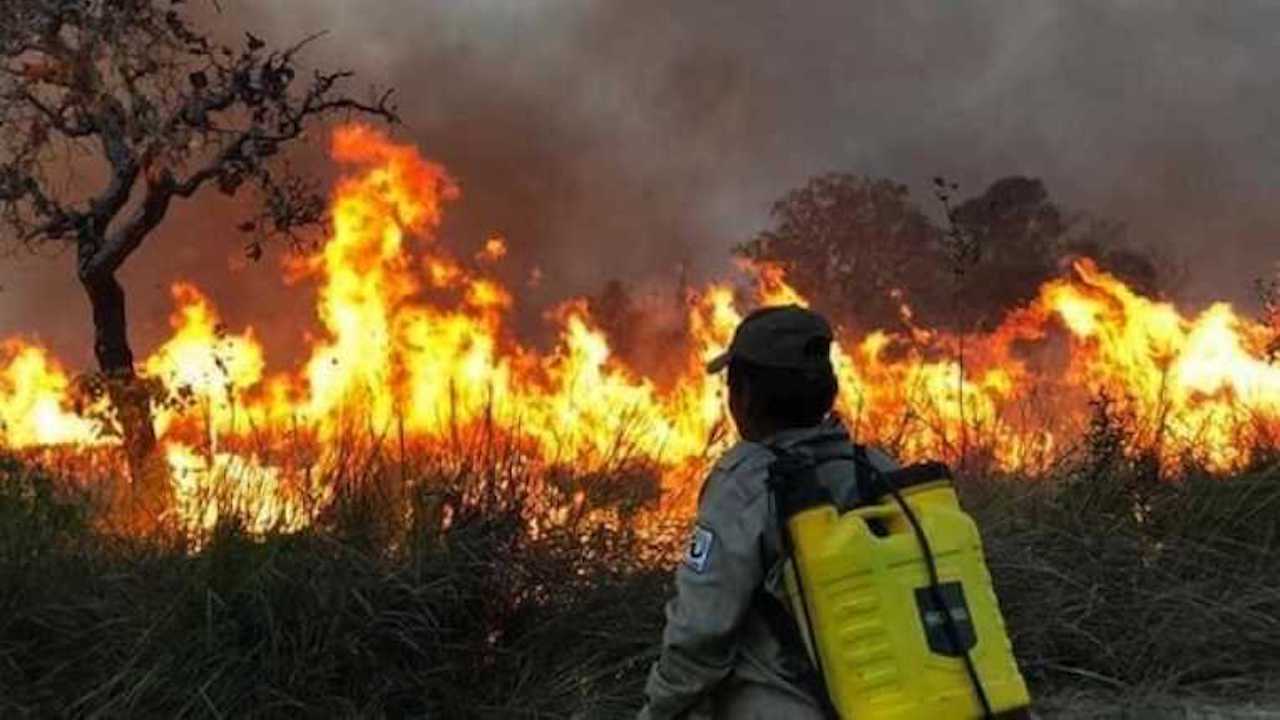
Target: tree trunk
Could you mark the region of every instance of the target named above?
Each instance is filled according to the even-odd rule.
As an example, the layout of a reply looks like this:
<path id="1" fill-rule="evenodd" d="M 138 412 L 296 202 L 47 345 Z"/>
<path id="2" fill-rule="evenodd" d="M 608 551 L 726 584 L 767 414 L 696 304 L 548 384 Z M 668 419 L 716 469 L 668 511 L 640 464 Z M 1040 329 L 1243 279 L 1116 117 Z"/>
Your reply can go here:
<path id="1" fill-rule="evenodd" d="M 132 352 L 128 342 L 125 297 L 123 288 L 112 274 L 81 278 L 92 307 L 95 333 L 94 351 L 120 424 L 131 485 L 129 508 L 133 522 L 150 526 L 170 507 L 171 491 L 166 462 L 159 452 L 152 418 L 149 393 L 139 380 L 135 372 Z"/>

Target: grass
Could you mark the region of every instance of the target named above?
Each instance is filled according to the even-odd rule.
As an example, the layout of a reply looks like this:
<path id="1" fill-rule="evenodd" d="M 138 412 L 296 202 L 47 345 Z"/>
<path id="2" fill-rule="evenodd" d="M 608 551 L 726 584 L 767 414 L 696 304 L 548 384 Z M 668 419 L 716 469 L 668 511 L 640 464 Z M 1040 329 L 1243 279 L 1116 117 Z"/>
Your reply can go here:
<path id="1" fill-rule="evenodd" d="M 637 535 L 624 533 L 529 539 L 514 505 L 470 508 L 443 530 L 406 522 L 392 528 L 368 511 L 370 495 L 344 492 L 323 521 L 303 532 L 252 537 L 232 523 L 217 526 L 196 552 L 180 537 L 120 539 L 95 530 L 82 506 L 57 499 L 53 479 L 14 462 L 5 463 L 0 493 L 0 717 L 560 717 L 594 707 L 597 717 L 617 716 L 619 704 L 634 703 L 634 689 L 618 678 L 635 676 L 659 619 L 659 606 L 635 598 L 659 598 L 665 590 L 667 572 L 641 568 L 630 560 Z"/>
<path id="2" fill-rule="evenodd" d="M 402 457 L 397 464 L 348 465 L 340 490 L 306 530 L 257 534 L 224 520 L 196 545 L 181 535 L 121 538 L 97 526 L 87 500 L 65 493 L 58 479 L 30 463 L 0 460 L 0 718 L 119 717 L 619 718 L 637 709 L 645 674 L 656 653 L 679 534 L 638 532 L 631 524 L 544 523 L 535 537 L 528 529 L 531 497 L 517 489 L 533 482 L 517 464 L 414 462 L 407 476 Z M 1155 480 L 1144 464 L 1111 458 L 1040 479 L 992 476 L 962 481 L 964 500 L 983 526 L 991 569 L 1021 662 L 1038 698 L 1083 698 L 1115 707 L 1147 697 L 1189 697 L 1220 704 L 1280 694 L 1280 472 L 1264 467 L 1228 480 L 1192 472 L 1177 482 Z M 537 486 L 542 495 L 562 485 L 580 496 L 611 477 L 596 473 Z"/>
<path id="3" fill-rule="evenodd" d="M 1191 477 L 1184 481 L 1153 486 L 1142 497 L 1143 512 L 1133 512 L 1132 489 L 1123 475 L 1070 479 L 1019 488 L 1016 497 L 1008 485 L 971 504 L 983 525 L 991 569 L 1024 671 L 1043 692 L 1083 684 L 1123 693 L 1200 693 L 1215 697 L 1251 697 L 1280 690 L 1280 569 L 1274 561 L 1280 534 L 1280 473 L 1272 471 L 1227 480 Z"/>

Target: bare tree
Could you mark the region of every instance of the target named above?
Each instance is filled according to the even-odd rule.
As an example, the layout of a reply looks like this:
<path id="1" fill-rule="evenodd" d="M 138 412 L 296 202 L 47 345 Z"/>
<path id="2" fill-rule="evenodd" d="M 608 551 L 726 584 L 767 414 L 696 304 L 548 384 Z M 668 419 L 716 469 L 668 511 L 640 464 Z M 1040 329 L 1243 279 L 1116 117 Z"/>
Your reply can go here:
<path id="1" fill-rule="evenodd" d="M 224 45 L 196 26 L 181 0 L 0 0 L 0 211 L 0 216 L 15 241 L 23 244 L 66 243 L 75 250 L 77 276 L 90 301 L 95 331 L 94 352 L 108 386 L 125 440 L 134 485 L 156 482 L 142 478 L 155 446 L 149 402 L 139 391 L 127 329 L 125 295 L 116 273 L 164 220 L 174 200 L 190 198 L 209 186 L 231 196 L 248 187 L 258 193 L 260 213 L 239 226 L 253 233 L 249 254 L 260 253 L 260 239 L 322 221 L 325 205 L 315 186 L 276 160 L 283 145 L 302 137 L 309 120 L 336 113 L 356 113 L 396 120 L 388 91 L 359 101 L 341 91 L 349 72 L 314 72 L 301 77 L 297 56 L 317 35 L 279 51 L 249 33 L 238 47 Z"/>

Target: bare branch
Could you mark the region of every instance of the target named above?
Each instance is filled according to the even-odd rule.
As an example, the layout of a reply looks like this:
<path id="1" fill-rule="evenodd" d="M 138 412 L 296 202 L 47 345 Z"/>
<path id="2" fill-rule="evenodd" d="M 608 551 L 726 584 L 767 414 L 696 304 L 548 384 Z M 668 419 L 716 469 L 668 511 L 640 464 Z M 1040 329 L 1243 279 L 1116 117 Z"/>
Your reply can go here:
<path id="1" fill-rule="evenodd" d="M 251 132 L 245 132 L 226 145 L 220 153 L 203 167 L 193 173 L 184 180 L 176 182 L 172 192 L 184 198 L 189 198 L 208 182 L 212 180 L 221 178 L 234 172 L 234 163 L 244 158 L 243 148 L 255 135 Z"/>
<path id="2" fill-rule="evenodd" d="M 28 242 L 44 237 L 62 237 L 70 231 L 78 221 L 78 215 L 47 195 L 36 178 L 18 162 L 0 166 L 0 218 L 14 228 L 20 240 Z"/>
<path id="3" fill-rule="evenodd" d="M 282 58 L 286 63 L 291 62 L 298 53 L 314 42 L 327 36 L 329 32 L 326 30 L 313 33 L 305 37 L 281 53 Z"/>
<path id="4" fill-rule="evenodd" d="M 145 237 L 158 226 L 165 216 L 174 193 L 172 178 L 166 177 L 148 186 L 148 191 L 141 204 L 126 221 L 117 228 L 97 247 L 91 251 L 87 244 L 82 244 L 78 268 L 81 281 L 87 283 L 112 275 L 141 244 Z"/>
<path id="5" fill-rule="evenodd" d="M 235 48 L 222 45 L 189 24 L 179 4 L 170 0 L 88 3 L 71 0 L 28 0 L 13 12 L 0 32 L 0 99 L 0 123 L 8 139 L 0 147 L 0 219 L 29 241 L 64 239 L 72 232 L 79 249 L 81 275 L 113 273 L 159 223 L 175 197 L 190 198 L 209 185 L 231 196 L 248 184 L 260 195 L 263 211 L 255 230 L 290 235 L 297 225 L 323 220 L 323 205 L 311 183 L 280 167 L 277 159 L 284 146 L 301 137 L 309 123 L 333 114 L 365 115 L 398 122 L 390 91 L 361 100 L 342 91 L 350 71 L 300 73 L 297 64 L 302 52 L 327 34 L 313 33 L 278 51 L 251 33 Z M 60 147 L 88 148 L 106 170 L 106 181 L 77 198 L 43 185 L 40 170 Z M 142 190 L 138 206 L 127 218 L 121 215 Z"/>
<path id="6" fill-rule="evenodd" d="M 122 108 L 116 103 L 110 103 L 99 116 L 97 124 L 102 150 L 111 168 L 111 179 L 106 189 L 90 202 L 88 213 L 94 234 L 99 236 L 106 232 L 107 228 L 127 203 L 140 174 L 140 168 L 133 150 L 127 141 Z"/>
<path id="7" fill-rule="evenodd" d="M 49 122 L 52 127 L 68 138 L 78 138 L 90 136 L 95 132 L 95 126 L 84 116 L 68 119 L 65 113 L 74 106 L 66 100 L 56 109 L 47 105 L 28 89 L 24 88 L 20 92 L 20 99 L 24 101 L 39 111 Z"/>

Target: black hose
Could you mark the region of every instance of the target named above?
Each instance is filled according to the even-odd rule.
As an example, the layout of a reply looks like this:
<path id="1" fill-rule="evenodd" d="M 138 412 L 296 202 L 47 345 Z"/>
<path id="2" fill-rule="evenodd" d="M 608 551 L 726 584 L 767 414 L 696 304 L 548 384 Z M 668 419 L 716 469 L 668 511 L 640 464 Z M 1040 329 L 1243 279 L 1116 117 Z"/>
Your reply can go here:
<path id="1" fill-rule="evenodd" d="M 959 631 L 942 591 L 935 558 L 930 544 L 918 517 L 902 496 L 897 481 L 885 475 L 870 463 L 862 446 L 855 446 L 855 453 L 850 457 L 860 468 L 868 471 L 871 486 L 862 488 L 864 497 L 873 498 L 885 491 L 894 498 L 911 525 L 925 561 L 929 577 L 929 591 L 932 602 L 941 610 L 943 617 L 943 628 L 948 640 L 961 656 L 968 676 L 982 709 L 984 720 L 994 720 L 994 712 L 970 652 L 963 648 Z M 824 713 L 833 718 L 838 716 L 828 689 L 809 606 L 799 568 L 794 566 L 795 554 L 788 521 L 790 512 L 779 503 L 774 507 L 779 527 L 784 554 L 792 560 L 794 577 L 809 636 L 812 643 L 812 658 L 816 667 L 817 694 Z M 781 487 L 778 476 L 794 475 L 794 468 L 784 472 L 780 468 L 770 467 L 772 499 L 776 503 Z M 944 465 L 934 464 L 926 468 L 922 467 L 914 474 L 931 477 L 937 476 L 939 466 L 949 474 Z M 780 459 L 795 460 L 783 451 L 776 451 Z"/>
<path id="2" fill-rule="evenodd" d="M 886 481 L 887 488 L 904 513 L 912 527 L 919 543 L 927 566 L 930 581 L 929 590 L 933 602 L 942 612 L 944 629 L 952 646 L 961 653 L 967 673 L 982 708 L 984 720 L 991 720 L 994 716 L 989 698 L 982 683 L 975 664 L 968 649 L 963 648 L 958 627 L 942 592 L 934 555 L 926 535 L 915 513 L 905 501 L 895 484 Z"/>

